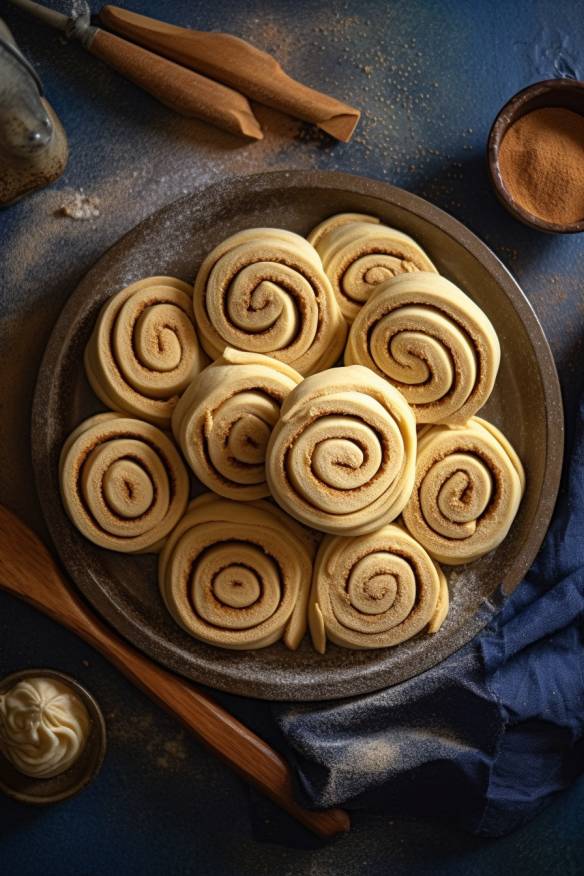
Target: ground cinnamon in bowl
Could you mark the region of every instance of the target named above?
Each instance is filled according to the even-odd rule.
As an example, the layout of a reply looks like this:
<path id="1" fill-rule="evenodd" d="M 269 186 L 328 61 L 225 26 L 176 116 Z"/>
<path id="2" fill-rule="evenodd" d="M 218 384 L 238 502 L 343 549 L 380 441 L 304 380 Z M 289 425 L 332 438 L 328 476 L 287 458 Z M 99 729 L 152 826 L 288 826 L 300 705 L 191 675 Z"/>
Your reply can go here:
<path id="1" fill-rule="evenodd" d="M 526 211 L 543 220 L 561 226 L 573 224 L 584 219 L 584 117 L 576 112 L 559 107 L 548 107 L 529 112 L 514 122 L 505 134 L 500 146 L 498 160 L 503 184 L 515 202 Z"/>

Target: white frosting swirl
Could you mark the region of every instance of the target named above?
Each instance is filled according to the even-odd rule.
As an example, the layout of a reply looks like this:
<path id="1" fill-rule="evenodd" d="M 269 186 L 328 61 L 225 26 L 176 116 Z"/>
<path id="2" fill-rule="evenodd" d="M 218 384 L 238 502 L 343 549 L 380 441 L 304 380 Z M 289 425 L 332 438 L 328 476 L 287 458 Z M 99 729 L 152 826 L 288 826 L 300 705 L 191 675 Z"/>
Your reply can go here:
<path id="1" fill-rule="evenodd" d="M 50 778 L 67 770 L 79 757 L 86 743 L 90 729 L 90 720 L 86 707 L 69 686 L 52 678 L 42 677 L 31 677 L 19 682 L 7 692 L 0 695 L 0 746 L 4 754 L 21 773 L 36 778 Z"/>

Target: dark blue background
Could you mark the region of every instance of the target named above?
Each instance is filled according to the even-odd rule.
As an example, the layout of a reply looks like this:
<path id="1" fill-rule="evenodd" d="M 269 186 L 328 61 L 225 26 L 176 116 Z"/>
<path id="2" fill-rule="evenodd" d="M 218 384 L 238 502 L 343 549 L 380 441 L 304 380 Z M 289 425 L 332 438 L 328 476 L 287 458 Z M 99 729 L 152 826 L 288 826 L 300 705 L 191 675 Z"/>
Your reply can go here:
<path id="1" fill-rule="evenodd" d="M 578 0 L 527 2 L 305 2 L 205 2 L 135 0 L 131 8 L 194 27 L 230 30 L 275 53 L 293 75 L 359 106 L 365 113 L 352 144 L 337 144 L 272 111 L 257 109 L 267 133 L 264 142 L 250 145 L 196 122 L 175 117 L 76 47 L 4 5 L 2 13 L 37 70 L 70 138 L 71 156 L 65 176 L 53 187 L 0 214 L 1 255 L 0 270 L 0 499 L 43 533 L 30 470 L 28 440 L 30 403 L 37 367 L 51 327 L 75 283 L 108 245 L 150 212 L 202 184 L 232 175 L 274 168 L 320 168 L 346 170 L 386 180 L 416 191 L 461 219 L 489 243 L 519 279 L 545 327 L 559 367 L 566 403 L 571 406 L 582 367 L 584 242 L 578 237 L 545 237 L 514 222 L 493 199 L 484 167 L 484 144 L 491 121 L 501 104 L 521 87 L 539 79 L 568 74 L 584 78 L 584 17 Z M 323 847 L 269 804 L 258 799 L 87 646 L 25 606 L 0 593 L 0 675 L 33 664 L 64 669 L 88 685 L 102 704 L 109 727 L 109 753 L 99 779 L 76 800 L 38 811 L 0 800 L 0 872 L 10 874 L 187 874 L 337 873 L 574 874 L 582 871 L 584 788 L 582 781 L 529 826 L 497 842 L 472 839 L 445 824 L 391 821 L 377 816 L 355 816 L 353 833 Z M 80 189 L 99 198 L 102 216 L 87 224 L 56 216 L 65 197 Z M 260 725 L 264 706 L 224 699 L 251 724 Z"/>

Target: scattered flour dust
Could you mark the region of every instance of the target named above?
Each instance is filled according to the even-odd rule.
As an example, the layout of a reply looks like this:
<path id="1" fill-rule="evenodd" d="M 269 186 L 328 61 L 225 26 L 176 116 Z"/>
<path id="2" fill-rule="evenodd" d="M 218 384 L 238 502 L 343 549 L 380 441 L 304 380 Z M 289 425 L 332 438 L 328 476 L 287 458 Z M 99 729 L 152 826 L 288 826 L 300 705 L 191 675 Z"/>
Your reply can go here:
<path id="1" fill-rule="evenodd" d="M 337 760 L 333 769 L 328 771 L 327 786 L 320 794 L 323 799 L 334 800 L 351 790 L 351 796 L 356 796 L 367 789 L 384 784 L 400 773 L 405 773 L 435 759 L 445 757 L 450 750 L 454 757 L 469 744 L 463 739 L 458 739 L 451 728 L 433 725 L 431 716 L 428 716 L 428 726 L 415 728 L 409 727 L 405 733 L 400 733 L 399 729 L 368 739 L 355 738 L 343 747 L 342 758 Z"/>
<path id="2" fill-rule="evenodd" d="M 355 763 L 359 773 L 366 773 L 370 775 L 384 774 L 391 769 L 392 764 L 399 763 L 401 754 L 399 741 L 380 737 L 365 741 L 361 741 L 358 746 L 358 750 L 356 753 Z"/>
<path id="3" fill-rule="evenodd" d="M 66 252 L 76 254 L 70 263 L 78 278 L 103 252 L 132 227 L 163 206 L 193 191 L 234 176 L 290 167 L 312 170 L 318 159 L 318 146 L 300 146 L 298 138 L 302 123 L 260 105 L 255 110 L 265 132 L 265 140 L 252 143 L 233 137 L 202 123 L 175 115 L 155 106 L 153 112 L 160 113 L 163 124 L 152 124 L 150 128 L 130 130 L 114 148 L 110 141 L 92 150 L 84 143 L 72 142 L 70 164 L 62 179 L 52 186 L 36 192 L 13 207 L 19 218 L 4 238 L 4 282 L 0 276 L 0 293 L 5 292 L 8 310 L 21 305 L 21 288 L 30 287 L 33 298 L 43 295 L 43 284 L 38 282 L 46 266 Z"/>
<path id="4" fill-rule="evenodd" d="M 87 0 L 72 0 L 70 13 L 72 17 L 76 19 L 81 18 L 89 18 L 90 14 L 90 9 Z"/>
<path id="5" fill-rule="evenodd" d="M 99 207 L 100 203 L 100 199 L 96 196 L 85 195 L 82 188 L 71 193 L 64 192 L 62 204 L 57 210 L 56 215 L 71 218 L 69 219 L 85 221 L 97 218 L 101 215 Z"/>
<path id="6" fill-rule="evenodd" d="M 121 746 L 126 746 L 140 751 L 142 755 L 147 758 L 151 765 L 162 771 L 180 774 L 189 755 L 186 733 L 179 729 L 170 736 L 163 737 L 157 729 L 155 716 L 151 714 L 131 715 L 114 712 L 108 715 L 108 731 L 111 739 Z"/>

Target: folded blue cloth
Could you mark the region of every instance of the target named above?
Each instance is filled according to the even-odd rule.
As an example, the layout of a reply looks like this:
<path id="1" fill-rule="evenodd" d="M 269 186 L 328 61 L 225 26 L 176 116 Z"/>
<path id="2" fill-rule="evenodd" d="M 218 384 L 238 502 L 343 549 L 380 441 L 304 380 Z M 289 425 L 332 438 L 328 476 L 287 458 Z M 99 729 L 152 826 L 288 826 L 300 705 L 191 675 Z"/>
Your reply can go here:
<path id="1" fill-rule="evenodd" d="M 554 519 L 538 557 L 524 581 L 475 640 L 430 671 L 411 680 L 378 693 L 340 702 L 295 705 L 275 703 L 273 711 L 296 771 L 305 801 L 318 806 L 342 805 L 348 808 L 382 811 L 392 815 L 450 817 L 471 831 L 491 837 L 507 833 L 529 820 L 556 793 L 584 771 L 584 394 L 568 435 L 568 463 Z"/>

